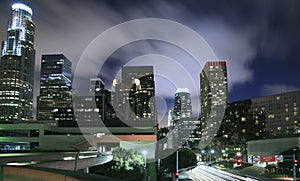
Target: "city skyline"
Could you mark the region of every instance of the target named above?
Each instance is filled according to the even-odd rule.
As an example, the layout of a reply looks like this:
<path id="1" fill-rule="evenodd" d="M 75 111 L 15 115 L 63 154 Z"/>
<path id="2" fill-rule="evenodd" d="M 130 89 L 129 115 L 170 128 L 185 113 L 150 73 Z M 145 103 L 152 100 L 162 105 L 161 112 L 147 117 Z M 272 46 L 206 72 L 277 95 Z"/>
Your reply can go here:
<path id="1" fill-rule="evenodd" d="M 197 1 L 189 1 L 185 3 L 177 1 L 171 2 L 164 1 L 144 2 L 131 1 L 132 3 L 119 2 L 93 1 L 82 2 L 77 0 L 70 3 L 66 1 L 58 1 L 44 2 L 23 0 L 24 3 L 33 9 L 33 18 L 36 23 L 36 36 L 35 47 L 37 51 L 36 57 L 35 88 L 35 99 L 38 93 L 39 78 L 41 54 L 50 53 L 63 53 L 70 57 L 75 68 L 80 56 L 86 47 L 94 38 L 107 29 L 113 26 L 126 21 L 141 18 L 164 18 L 179 22 L 193 29 L 206 40 L 219 59 L 224 59 L 228 61 L 229 102 L 300 89 L 297 80 L 298 74 L 297 68 L 300 63 L 296 61 L 299 56 L 297 49 L 299 45 L 299 38 L 297 34 L 299 27 L 297 20 L 300 13 L 296 8 L 298 1 L 289 1 L 282 3 L 267 1 L 263 3 L 256 1 L 241 3 L 236 1 L 220 2 L 214 6 L 213 2 Z M 103 68 L 105 72 L 117 73 L 121 66 L 126 64 L 128 60 L 144 54 L 154 53 L 169 56 L 180 63 L 190 62 L 190 57 L 172 46 L 149 41 L 136 42 L 122 48 L 112 55 Z M 5 39 L 7 20 L 10 15 L 11 6 L 15 1 L 4 0 L 0 2 L 0 36 L 1 40 Z M 177 89 L 173 88 L 166 91 L 170 100 Z M 197 83 L 201 68 L 193 75 Z M 137 52 L 132 50 L 138 46 L 143 47 Z M 102 77 L 105 82 L 113 77 Z M 257 7 L 257 12 L 251 10 Z"/>

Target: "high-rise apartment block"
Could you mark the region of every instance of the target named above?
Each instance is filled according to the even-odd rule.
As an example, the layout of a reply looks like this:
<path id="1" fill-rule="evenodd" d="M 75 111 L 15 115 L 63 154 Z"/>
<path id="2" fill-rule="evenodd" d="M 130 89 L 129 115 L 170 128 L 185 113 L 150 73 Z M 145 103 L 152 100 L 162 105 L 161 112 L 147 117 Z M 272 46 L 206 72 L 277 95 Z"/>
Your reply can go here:
<path id="1" fill-rule="evenodd" d="M 32 19 L 33 12 L 27 5 L 17 3 L 12 5 L 12 12 L 11 17 L 8 22 L 7 34 L 6 39 L 2 44 L 0 67 L 0 121 L 5 121 L 28 120 L 32 118 L 33 92 L 34 76 L 35 54 L 34 43 L 35 25 Z"/>
<path id="2" fill-rule="evenodd" d="M 72 78 L 71 69 L 72 63 L 62 54 L 52 54 L 48 55 L 42 55 L 41 67 L 40 88 L 40 95 L 38 99 L 38 109 L 37 116 L 38 120 L 43 121 L 57 121 L 59 125 L 63 125 L 67 121 L 73 121 L 72 91 Z"/>
<path id="3" fill-rule="evenodd" d="M 201 140 L 207 140 L 211 139 L 215 136 L 222 121 L 228 99 L 228 93 L 227 70 L 227 61 L 208 61 L 205 65 L 200 75 L 201 102 Z"/>

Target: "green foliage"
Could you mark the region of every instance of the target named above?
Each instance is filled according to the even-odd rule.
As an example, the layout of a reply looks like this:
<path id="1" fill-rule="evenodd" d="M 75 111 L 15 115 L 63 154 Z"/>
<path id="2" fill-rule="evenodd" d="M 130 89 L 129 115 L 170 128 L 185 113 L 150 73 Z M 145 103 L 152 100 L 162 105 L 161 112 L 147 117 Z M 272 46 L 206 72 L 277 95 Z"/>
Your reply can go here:
<path id="1" fill-rule="evenodd" d="M 113 154 L 113 158 L 116 163 L 117 164 L 113 166 L 113 169 L 117 169 L 116 170 L 120 169 L 124 167 L 126 171 L 127 170 L 132 170 L 136 167 L 142 167 L 144 163 L 144 160 L 141 154 L 137 152 L 133 152 L 132 150 L 125 150 L 127 149 L 116 147 L 118 148 L 114 148 L 112 154 Z"/>
<path id="2" fill-rule="evenodd" d="M 179 159 L 178 164 L 179 162 L 178 169 L 185 168 L 198 165 L 197 164 L 197 161 L 195 153 L 188 149 L 181 149 L 178 155 Z M 173 153 L 173 154 L 166 158 L 162 160 L 161 161 L 161 166 L 160 171 L 165 172 L 160 174 L 166 174 L 170 172 L 173 173 L 175 172 L 176 162 L 176 152 Z"/>
<path id="3" fill-rule="evenodd" d="M 142 177 L 143 179 L 144 169 L 144 161 L 143 157 L 140 153 L 132 151 L 133 150 L 125 150 L 127 149 L 116 147 L 118 148 L 114 148 L 112 152 L 113 156 L 113 160 L 112 161 L 105 164 L 93 167 L 90 170 L 91 173 L 94 173 L 122 179 L 123 180 L 130 180 L 132 181 L 137 180 L 141 180 Z"/>

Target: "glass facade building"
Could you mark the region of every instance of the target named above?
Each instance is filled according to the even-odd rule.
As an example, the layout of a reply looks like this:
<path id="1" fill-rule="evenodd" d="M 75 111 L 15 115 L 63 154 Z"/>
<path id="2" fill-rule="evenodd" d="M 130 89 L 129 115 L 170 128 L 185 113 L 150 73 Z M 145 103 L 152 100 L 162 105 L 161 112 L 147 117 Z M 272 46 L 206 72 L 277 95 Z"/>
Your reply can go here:
<path id="1" fill-rule="evenodd" d="M 38 98 L 38 106 L 37 117 L 39 121 L 57 121 L 59 125 L 67 121 L 73 121 L 72 93 L 72 78 L 71 69 L 72 63 L 62 54 L 52 54 L 48 55 L 42 55 L 41 67 L 40 88 L 40 95 Z"/>
<path id="2" fill-rule="evenodd" d="M 2 46 L 0 66 L 0 121 L 5 121 L 28 120 L 32 118 L 33 92 L 34 76 L 35 54 L 34 43 L 35 25 L 32 19 L 32 11 L 28 6 L 21 4 L 14 4 L 12 7 L 12 12 L 11 17 L 8 21 L 7 35 L 6 40 L 2 42 Z"/>

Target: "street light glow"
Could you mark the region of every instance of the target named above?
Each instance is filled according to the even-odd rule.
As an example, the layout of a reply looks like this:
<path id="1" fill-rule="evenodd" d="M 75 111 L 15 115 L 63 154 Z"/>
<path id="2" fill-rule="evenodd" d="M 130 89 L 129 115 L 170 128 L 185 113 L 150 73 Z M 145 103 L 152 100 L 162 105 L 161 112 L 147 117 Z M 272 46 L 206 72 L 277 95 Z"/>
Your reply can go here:
<path id="1" fill-rule="evenodd" d="M 142 153 L 145 157 L 146 156 L 148 152 L 145 150 L 143 150 Z"/>

